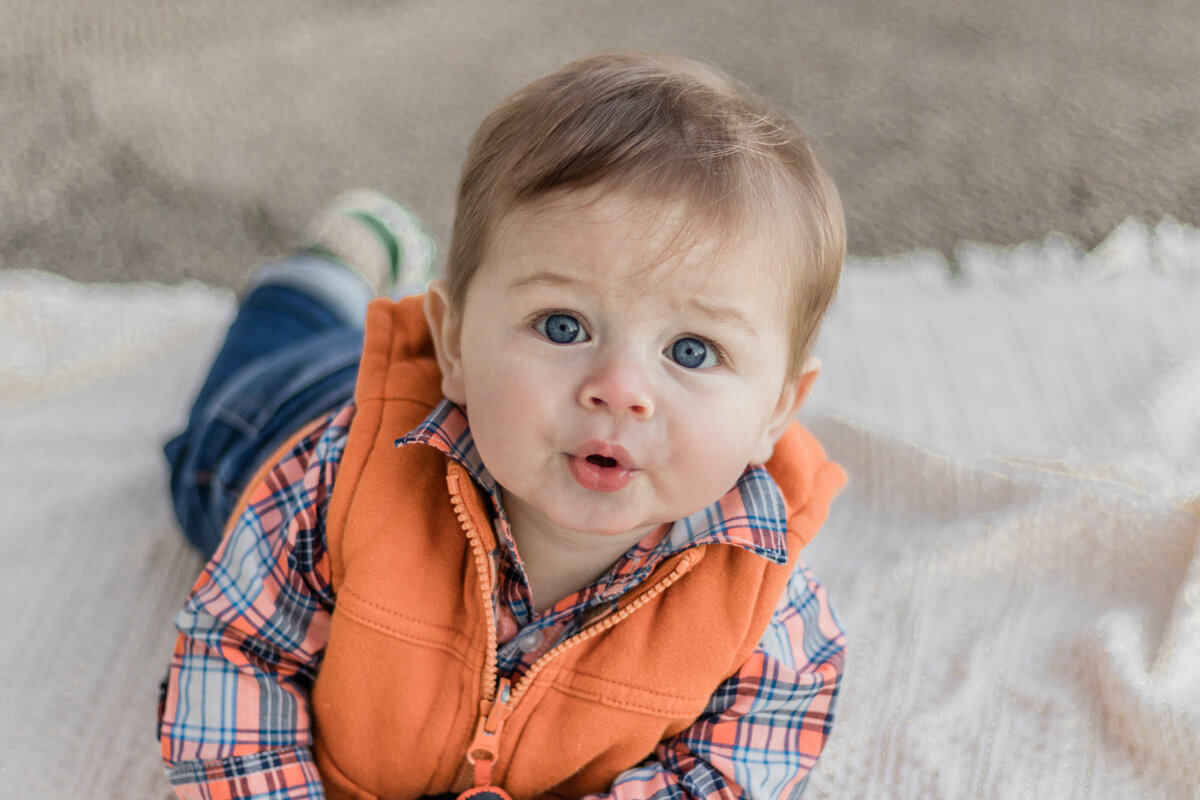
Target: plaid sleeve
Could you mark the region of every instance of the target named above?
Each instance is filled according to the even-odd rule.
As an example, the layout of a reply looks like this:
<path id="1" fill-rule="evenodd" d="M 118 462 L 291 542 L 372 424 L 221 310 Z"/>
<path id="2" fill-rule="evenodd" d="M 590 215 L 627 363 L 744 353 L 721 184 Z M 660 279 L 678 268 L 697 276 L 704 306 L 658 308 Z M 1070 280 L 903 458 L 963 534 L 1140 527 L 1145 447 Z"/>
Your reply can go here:
<path id="1" fill-rule="evenodd" d="M 678 736 L 660 743 L 652 759 L 618 776 L 608 795 L 595 795 L 592 800 L 666 800 L 670 798 L 701 798 L 711 800 L 739 798 L 795 800 L 800 797 L 830 733 L 844 662 L 845 636 L 829 604 L 825 590 L 803 564 L 796 570 L 765 634 L 749 660 L 714 693 L 702 717 Z"/>
<path id="2" fill-rule="evenodd" d="M 198 579 L 187 602 L 174 621 L 179 632 L 162 699 L 159 732 L 162 754 L 173 787 L 180 798 L 290 800 L 325 796 L 311 756 L 308 696 L 327 641 L 333 598 L 323 521 L 354 408 L 346 407 L 302 437 L 251 491 L 249 502 Z"/>

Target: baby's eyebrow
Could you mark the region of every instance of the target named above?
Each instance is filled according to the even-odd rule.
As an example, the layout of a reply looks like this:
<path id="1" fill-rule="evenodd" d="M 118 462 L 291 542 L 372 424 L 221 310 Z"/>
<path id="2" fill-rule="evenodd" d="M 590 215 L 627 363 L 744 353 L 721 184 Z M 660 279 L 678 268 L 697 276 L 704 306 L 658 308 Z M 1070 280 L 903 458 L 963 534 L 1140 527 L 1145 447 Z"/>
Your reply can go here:
<path id="1" fill-rule="evenodd" d="M 576 278 L 564 274 L 547 271 L 542 271 L 512 283 L 508 288 L 509 293 L 529 288 L 548 286 L 553 287 L 579 287 L 583 282 Z"/>
<path id="2" fill-rule="evenodd" d="M 738 309 L 731 306 L 709 304 L 697 298 L 691 298 L 686 302 L 685 307 L 717 322 L 741 328 L 757 339 L 757 330 Z"/>

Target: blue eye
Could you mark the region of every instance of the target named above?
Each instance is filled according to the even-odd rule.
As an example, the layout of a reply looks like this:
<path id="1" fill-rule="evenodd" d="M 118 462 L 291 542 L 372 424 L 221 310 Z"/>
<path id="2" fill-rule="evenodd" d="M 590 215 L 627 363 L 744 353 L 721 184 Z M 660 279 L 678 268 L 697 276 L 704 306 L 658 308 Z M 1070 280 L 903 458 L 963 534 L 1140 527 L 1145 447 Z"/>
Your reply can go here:
<path id="1" fill-rule="evenodd" d="M 549 341 L 558 344 L 569 344 L 584 341 L 588 338 L 577 318 L 567 314 L 551 314 L 539 320 L 534 324 L 534 328 Z"/>
<path id="2" fill-rule="evenodd" d="M 685 337 L 674 342 L 670 349 L 671 358 L 679 365 L 688 369 L 696 369 L 715 366 L 717 362 L 716 355 L 709 346 L 700 340 L 692 337 Z"/>

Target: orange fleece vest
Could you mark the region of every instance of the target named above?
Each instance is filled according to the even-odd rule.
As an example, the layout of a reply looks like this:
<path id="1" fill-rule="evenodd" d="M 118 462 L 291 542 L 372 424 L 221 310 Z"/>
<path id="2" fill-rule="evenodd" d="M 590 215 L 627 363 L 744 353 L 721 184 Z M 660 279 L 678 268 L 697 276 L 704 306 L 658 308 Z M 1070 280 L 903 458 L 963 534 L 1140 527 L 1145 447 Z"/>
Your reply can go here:
<path id="1" fill-rule="evenodd" d="M 668 558 L 646 581 L 585 626 L 581 633 L 550 651 L 513 685 L 497 681 L 492 593 L 497 580 L 488 554 L 495 544 L 487 503 L 465 469 L 428 445 L 393 446 L 393 441 L 418 425 L 441 399 L 440 380 L 419 296 L 395 303 L 378 298 L 369 307 L 363 356 L 356 391 L 357 408 L 333 492 L 326 526 L 336 600 L 325 657 L 312 693 L 315 759 L 329 798 L 409 798 L 468 789 L 473 779 L 467 754 L 514 798 L 577 797 L 606 790 L 618 774 L 645 759 L 659 741 L 681 732 L 701 714 L 713 691 L 749 657 L 767 626 L 802 547 L 815 533 L 846 476 L 805 429 L 792 425 L 767 467 L 783 491 L 788 515 L 788 566 L 780 565 L 733 545 L 698 546 Z"/>

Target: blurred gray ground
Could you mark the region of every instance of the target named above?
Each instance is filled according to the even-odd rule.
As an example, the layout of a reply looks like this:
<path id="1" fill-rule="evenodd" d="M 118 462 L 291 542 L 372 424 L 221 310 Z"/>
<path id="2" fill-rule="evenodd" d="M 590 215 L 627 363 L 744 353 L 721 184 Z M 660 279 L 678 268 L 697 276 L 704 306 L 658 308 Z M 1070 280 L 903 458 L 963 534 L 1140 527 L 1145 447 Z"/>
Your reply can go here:
<path id="1" fill-rule="evenodd" d="M 575 57 L 602 48 L 669 49 L 710 61 L 766 94 L 801 119 L 843 191 L 853 254 L 877 256 L 923 246 L 949 253 L 960 239 L 1012 244 L 1058 230 L 1093 245 L 1126 216 L 1200 223 L 1200 6 L 1196 0 L 654 0 L 414 0 L 408 3 L 367 0 L 0 0 L 0 266 L 46 269 L 84 280 L 203 280 L 237 287 L 251 264 L 288 247 L 313 213 L 336 192 L 359 184 L 378 187 L 413 204 L 445 246 L 457 173 L 468 138 L 489 107 L 525 82 Z"/>

